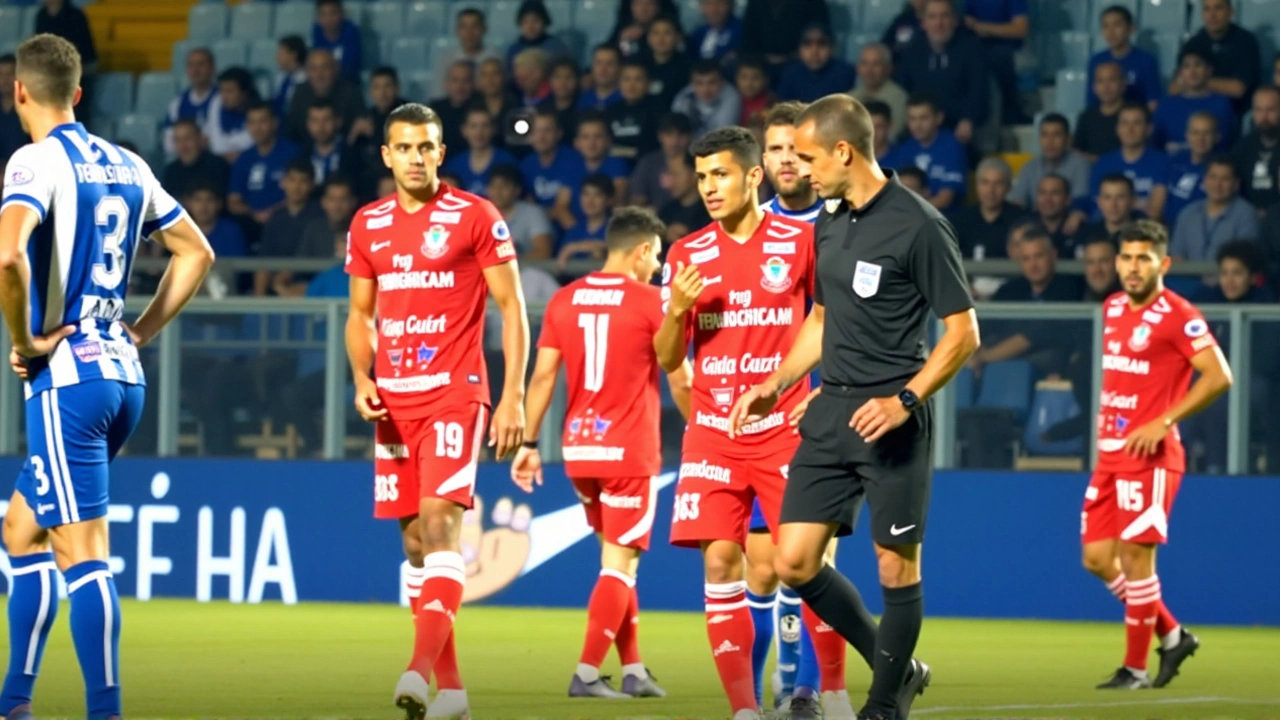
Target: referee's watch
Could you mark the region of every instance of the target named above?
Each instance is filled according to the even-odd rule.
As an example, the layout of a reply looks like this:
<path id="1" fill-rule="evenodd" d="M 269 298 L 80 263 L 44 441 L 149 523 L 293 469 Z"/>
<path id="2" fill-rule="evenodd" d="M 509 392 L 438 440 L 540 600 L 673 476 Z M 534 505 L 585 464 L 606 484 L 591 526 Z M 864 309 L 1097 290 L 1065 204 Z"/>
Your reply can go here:
<path id="1" fill-rule="evenodd" d="M 522 446 L 526 449 L 535 450 L 539 449 L 539 442 L 536 440 L 526 440 L 522 442 Z"/>
<path id="2" fill-rule="evenodd" d="M 897 397 L 905 409 L 909 412 L 914 412 L 920 405 L 920 398 L 912 391 L 908 389 L 903 389 Z"/>

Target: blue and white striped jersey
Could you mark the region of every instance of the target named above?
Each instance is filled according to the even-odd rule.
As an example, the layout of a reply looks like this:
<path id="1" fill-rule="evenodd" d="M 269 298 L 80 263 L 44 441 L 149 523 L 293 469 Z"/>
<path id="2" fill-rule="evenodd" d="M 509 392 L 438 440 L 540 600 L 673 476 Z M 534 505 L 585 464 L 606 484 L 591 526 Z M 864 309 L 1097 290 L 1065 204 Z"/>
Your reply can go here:
<path id="1" fill-rule="evenodd" d="M 43 336 L 64 325 L 78 325 L 78 330 L 57 346 L 47 361 L 33 364 L 27 395 L 97 379 L 112 379 L 134 384 L 145 384 L 136 349 L 121 324 L 130 270 L 139 239 L 176 224 L 185 214 L 176 201 L 163 189 L 146 163 L 138 156 L 87 132 L 82 124 L 59 125 L 41 142 L 23 147 L 13 154 L 7 166 L 0 211 L 14 204 L 29 207 L 41 219 L 26 248 L 32 268 L 30 294 L 32 333 Z"/>
<path id="2" fill-rule="evenodd" d="M 812 224 L 816 222 L 823 202 L 820 198 L 810 207 L 802 211 L 793 211 L 782 206 L 779 196 L 775 196 L 761 206 L 762 209 L 780 216 Z"/>

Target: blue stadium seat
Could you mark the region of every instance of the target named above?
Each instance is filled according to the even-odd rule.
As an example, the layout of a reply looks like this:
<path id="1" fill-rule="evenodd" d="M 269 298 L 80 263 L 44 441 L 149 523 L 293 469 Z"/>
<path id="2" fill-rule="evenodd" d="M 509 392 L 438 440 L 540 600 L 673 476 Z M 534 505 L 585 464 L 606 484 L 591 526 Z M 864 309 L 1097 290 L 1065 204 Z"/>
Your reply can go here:
<path id="1" fill-rule="evenodd" d="M 1235 21 L 1240 25 L 1256 32 L 1258 27 L 1267 27 L 1274 28 L 1280 25 L 1280 3 L 1275 0 L 1238 0 Z"/>
<path id="2" fill-rule="evenodd" d="M 0 42 L 18 44 L 26 35 L 23 24 L 25 13 L 24 8 L 12 7 L 0 7 Z"/>
<path id="3" fill-rule="evenodd" d="M 956 375 L 951 384 L 956 398 L 955 405 L 957 410 L 968 409 L 974 405 L 974 392 L 976 383 L 973 371 L 967 365 Z"/>
<path id="4" fill-rule="evenodd" d="M 1139 15 L 1139 20 L 1142 27 L 1157 32 L 1184 32 L 1187 28 L 1188 10 L 1187 3 L 1183 0 L 1142 0 Z M 1245 10 L 1242 5 L 1241 11 Z"/>
<path id="5" fill-rule="evenodd" d="M 273 38 L 273 9 L 270 5 L 258 3 L 242 3 L 231 10 L 229 36 L 247 41 Z"/>
<path id="6" fill-rule="evenodd" d="M 451 23 L 452 19 L 448 16 L 446 3 L 436 0 L 414 2 L 407 6 L 404 26 L 406 34 L 420 36 L 444 36 L 451 35 L 453 27 Z"/>
<path id="7" fill-rule="evenodd" d="M 519 37 L 519 31 L 516 19 L 518 10 L 522 0 L 494 0 L 489 4 L 488 15 L 488 26 L 486 41 L 491 47 L 506 48 Z"/>
<path id="8" fill-rule="evenodd" d="M 248 47 L 247 66 L 250 71 L 263 71 L 273 74 L 277 72 L 278 68 L 276 61 L 276 57 L 278 45 L 277 41 L 272 39 L 261 39 L 250 42 Z"/>
<path id="9" fill-rule="evenodd" d="M 186 87 L 186 65 L 187 57 L 191 51 L 199 47 L 204 47 L 203 43 L 193 40 L 185 39 L 174 43 L 171 52 L 171 73 L 174 77 L 179 87 Z"/>
<path id="10" fill-rule="evenodd" d="M 92 118 L 92 131 L 100 137 L 115 141 L 115 122 L 113 118 L 101 117 Z"/>
<path id="11" fill-rule="evenodd" d="M 703 17 L 701 12 L 699 0 L 682 0 L 677 3 L 679 14 L 679 18 L 683 29 L 687 33 L 703 24 Z"/>
<path id="12" fill-rule="evenodd" d="M 401 75 L 401 92 L 405 97 L 418 102 L 425 102 L 433 97 L 434 90 L 433 86 L 434 80 L 434 74 L 432 70 L 426 69 L 417 69 Z"/>
<path id="13" fill-rule="evenodd" d="M 93 114 L 110 117 L 116 117 L 133 112 L 134 93 L 133 80 L 133 74 L 125 72 L 109 72 L 98 75 L 94 87 L 95 91 L 91 96 L 93 106 L 91 109 Z"/>
<path id="14" fill-rule="evenodd" d="M 232 67 L 245 67 L 247 59 L 247 47 L 245 41 L 231 38 L 225 38 L 213 42 L 211 48 L 215 62 L 215 67 L 219 72 Z"/>
<path id="15" fill-rule="evenodd" d="M 403 3 L 391 0 L 368 3 L 365 7 L 364 28 L 373 31 L 379 38 L 390 38 L 399 37 L 405 34 L 406 9 Z"/>
<path id="16" fill-rule="evenodd" d="M 1090 2 L 1080 0 L 1031 0 L 1029 6 L 1030 26 L 1038 33 L 1054 33 L 1068 31 L 1086 31 L 1096 26 L 1097 20 L 1091 16 Z"/>
<path id="17" fill-rule="evenodd" d="M 228 14 L 228 9 L 225 4 L 203 3 L 191 6 L 188 13 L 188 37 L 194 39 L 219 39 L 227 36 Z"/>
<path id="18" fill-rule="evenodd" d="M 255 71 L 251 70 L 254 78 L 254 82 L 260 98 L 269 101 L 273 99 L 275 92 L 275 87 L 274 76 L 270 73 L 266 71 L 260 70 Z"/>
<path id="19" fill-rule="evenodd" d="M 1033 370 L 1030 363 L 1022 360 L 1011 360 L 989 364 L 984 367 L 975 407 L 1006 409 L 1013 412 L 1017 420 L 1024 418 L 1030 406 Z"/>
<path id="20" fill-rule="evenodd" d="M 138 148 L 141 155 L 148 156 L 156 152 L 158 148 L 158 125 L 157 118 L 152 116 L 136 114 L 127 114 L 118 119 L 115 131 L 115 137 L 117 141 L 128 141 L 134 143 Z"/>
<path id="21" fill-rule="evenodd" d="M 36 18 L 41 7 L 40 3 L 26 8 L 24 12 L 24 16 L 22 22 L 22 34 L 24 38 L 31 35 L 35 34 Z"/>
<path id="22" fill-rule="evenodd" d="M 389 63 L 397 68 L 403 74 L 428 68 L 430 56 L 430 46 L 425 39 L 414 37 L 401 37 L 392 41 Z"/>
<path id="23" fill-rule="evenodd" d="M 856 64 L 860 56 L 863 47 L 880 42 L 880 36 L 873 34 L 858 34 L 850 36 L 846 44 L 847 52 L 846 58 L 851 62 Z"/>
<path id="24" fill-rule="evenodd" d="M 1087 69 L 1091 51 L 1091 34 L 1083 32 L 1062 33 L 1061 43 L 1062 41 L 1064 68 L 1069 69 Z"/>
<path id="25" fill-rule="evenodd" d="M 1076 117 L 1084 108 L 1085 101 L 1086 75 L 1085 70 L 1059 70 L 1056 75 L 1056 96 L 1055 103 L 1057 111 L 1071 118 Z"/>
<path id="26" fill-rule="evenodd" d="M 1072 384 L 1067 381 L 1042 381 L 1036 384 L 1023 436 L 1023 446 L 1030 455 L 1059 456 L 1081 455 L 1084 450 L 1084 436 L 1066 440 L 1048 441 L 1041 438 L 1043 434 L 1060 422 L 1079 416 L 1082 412 L 1072 391 Z"/>
<path id="27" fill-rule="evenodd" d="M 862 9 L 862 15 L 859 28 L 862 32 L 880 37 L 891 24 L 893 20 L 902 9 L 902 3 L 895 0 L 865 0 Z"/>
<path id="28" fill-rule="evenodd" d="M 299 35 L 309 42 L 314 24 L 314 5 L 309 3 L 283 3 L 274 6 L 273 34 L 277 37 L 281 37 L 289 35 Z"/>
<path id="29" fill-rule="evenodd" d="M 857 4 L 845 0 L 828 0 L 828 6 L 832 32 L 839 38 L 844 38 L 852 34 L 857 26 Z"/>
<path id="30" fill-rule="evenodd" d="M 1159 33 L 1143 32 L 1138 35 L 1136 45 L 1152 53 L 1156 56 L 1161 73 L 1163 82 L 1169 82 L 1176 70 L 1178 53 L 1187 35 L 1183 32 L 1167 32 Z"/>
<path id="31" fill-rule="evenodd" d="M 585 34 L 588 51 L 596 45 L 608 39 L 616 22 L 616 3 L 605 0 L 582 0 L 581 4 L 577 5 L 575 9 L 574 26 Z"/>
<path id="32" fill-rule="evenodd" d="M 580 65 L 585 65 L 586 61 L 587 39 L 584 33 L 574 28 L 562 28 L 553 33 L 565 46 L 569 53 L 569 57 L 573 59 Z"/>
<path id="33" fill-rule="evenodd" d="M 553 21 L 552 28 L 558 31 L 566 30 L 573 26 L 573 3 L 568 0 L 546 0 L 545 5 Z M 693 29 L 686 26 L 686 31 Z M 682 8 L 682 19 L 684 16 L 684 12 Z"/>

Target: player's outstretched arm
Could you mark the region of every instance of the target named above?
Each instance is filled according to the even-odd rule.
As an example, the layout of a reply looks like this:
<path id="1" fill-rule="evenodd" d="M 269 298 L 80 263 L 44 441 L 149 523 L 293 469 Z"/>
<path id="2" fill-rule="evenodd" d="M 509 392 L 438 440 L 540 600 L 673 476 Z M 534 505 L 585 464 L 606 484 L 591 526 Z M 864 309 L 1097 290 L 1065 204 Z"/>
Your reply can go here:
<path id="1" fill-rule="evenodd" d="M 215 260 L 214 251 L 202 232 L 189 217 L 184 217 L 167 228 L 156 231 L 153 236 L 172 256 L 151 302 L 131 327 L 134 343 L 140 347 L 150 342 L 182 309 L 198 292 Z"/>
<path id="2" fill-rule="evenodd" d="M 489 446 L 495 448 L 496 459 L 501 460 L 511 457 L 522 444 L 525 425 L 524 404 L 525 392 L 524 380 L 526 375 L 530 337 L 526 308 L 517 263 L 505 262 L 484 268 L 483 273 L 491 294 L 502 315 L 503 321 L 503 347 L 505 366 L 504 383 L 501 398 L 494 414 L 490 430 Z"/>
<path id="3" fill-rule="evenodd" d="M 1144 456 L 1158 452 L 1159 444 L 1174 424 L 1204 410 L 1233 385 L 1233 374 L 1226 359 L 1217 344 L 1202 350 L 1191 357 L 1190 363 L 1200 375 L 1182 399 L 1167 410 L 1160 418 L 1137 429 L 1126 437 L 1125 451 L 1131 455 Z"/>
<path id="4" fill-rule="evenodd" d="M 544 418 L 551 401 L 561 361 L 561 353 L 557 348 L 541 347 L 537 353 L 534 370 L 529 382 L 525 402 L 525 413 L 527 426 L 522 447 L 518 451 L 512 466 L 512 478 L 516 485 L 526 492 L 532 492 L 534 483 L 540 486 L 542 482 L 541 460 L 536 445 Z"/>
<path id="5" fill-rule="evenodd" d="M 375 279 L 351 275 L 349 281 L 349 309 L 345 332 L 346 346 L 356 391 L 355 404 L 360 415 L 367 421 L 377 421 L 387 417 L 387 410 L 381 405 L 373 375 L 376 344 L 376 330 L 375 321 L 377 292 Z"/>
<path id="6" fill-rule="evenodd" d="M 691 390 L 693 378 L 693 368 L 687 357 L 674 372 L 668 373 L 667 377 L 673 401 L 683 418 L 688 422 L 691 416 Z"/>
<path id="7" fill-rule="evenodd" d="M 778 369 L 761 383 L 752 387 L 738 398 L 730 412 L 729 419 L 729 436 L 733 438 L 740 433 L 743 426 L 761 419 L 771 412 L 781 393 L 807 375 L 817 366 L 821 359 L 825 306 L 815 301 L 800 330 L 792 347 L 782 361 Z"/>

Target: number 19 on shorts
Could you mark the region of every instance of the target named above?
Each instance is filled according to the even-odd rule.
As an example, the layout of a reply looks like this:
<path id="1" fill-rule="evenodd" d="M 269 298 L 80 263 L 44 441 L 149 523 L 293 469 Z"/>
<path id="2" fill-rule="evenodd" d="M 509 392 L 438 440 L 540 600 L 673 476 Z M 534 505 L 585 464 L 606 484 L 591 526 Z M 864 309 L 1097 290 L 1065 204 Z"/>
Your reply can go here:
<path id="1" fill-rule="evenodd" d="M 437 457 L 456 459 L 461 458 L 464 447 L 463 429 L 460 423 L 454 422 L 438 422 L 433 423 L 433 428 L 436 438 L 436 448 L 435 453 Z"/>

